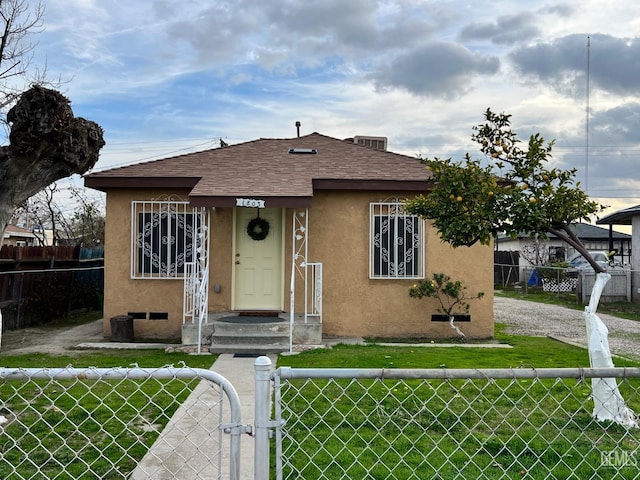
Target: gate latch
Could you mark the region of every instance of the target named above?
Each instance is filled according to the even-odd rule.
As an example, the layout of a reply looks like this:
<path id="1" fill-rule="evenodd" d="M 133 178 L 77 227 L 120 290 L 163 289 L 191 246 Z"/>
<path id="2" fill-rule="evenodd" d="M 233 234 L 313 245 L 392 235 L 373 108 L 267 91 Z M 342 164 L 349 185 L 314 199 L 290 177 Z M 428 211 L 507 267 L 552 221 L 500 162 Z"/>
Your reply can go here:
<path id="1" fill-rule="evenodd" d="M 238 435 L 245 434 L 252 435 L 253 429 L 251 424 L 221 424 L 219 429 L 222 429 L 224 433 L 234 435 Z"/>

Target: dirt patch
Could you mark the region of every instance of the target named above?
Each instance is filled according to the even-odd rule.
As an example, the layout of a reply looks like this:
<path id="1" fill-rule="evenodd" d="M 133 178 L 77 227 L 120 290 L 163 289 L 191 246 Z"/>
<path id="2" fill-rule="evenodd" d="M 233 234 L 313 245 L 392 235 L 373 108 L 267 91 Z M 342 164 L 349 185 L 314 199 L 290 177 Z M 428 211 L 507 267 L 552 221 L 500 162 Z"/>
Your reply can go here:
<path id="1" fill-rule="evenodd" d="M 103 322 L 101 319 L 83 325 L 59 328 L 53 327 L 35 327 L 3 332 L 0 352 L 0 356 L 34 353 L 41 353 L 57 355 L 66 355 L 73 354 L 75 346 L 84 342 L 100 342 L 105 341 L 103 334 Z"/>

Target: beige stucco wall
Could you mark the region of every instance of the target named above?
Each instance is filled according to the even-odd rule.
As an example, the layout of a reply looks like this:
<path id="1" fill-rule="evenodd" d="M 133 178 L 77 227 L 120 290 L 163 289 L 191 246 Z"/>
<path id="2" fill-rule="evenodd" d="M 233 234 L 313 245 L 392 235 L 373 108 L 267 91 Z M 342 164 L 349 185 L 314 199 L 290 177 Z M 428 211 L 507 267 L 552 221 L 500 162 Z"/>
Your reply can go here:
<path id="1" fill-rule="evenodd" d="M 312 207 L 309 211 L 309 262 L 323 262 L 323 330 L 326 335 L 398 337 L 402 336 L 453 337 L 455 332 L 445 323 L 429 321 L 432 313 L 437 313 L 435 299 L 416 300 L 407 296 L 413 280 L 372 280 L 368 279 L 369 251 L 369 203 L 395 197 L 394 193 L 374 192 L 324 191 L 315 193 Z M 130 280 L 131 230 L 131 201 L 156 199 L 166 192 L 144 190 L 136 192 L 115 189 L 108 191 L 105 246 L 105 335 L 110 335 L 109 318 L 129 312 L 168 312 L 168 320 L 135 320 L 134 328 L 136 337 L 153 338 L 179 338 L 181 333 L 183 298 L 183 280 Z M 463 280 L 471 293 L 484 290 L 485 298 L 472 302 L 470 323 L 458 323 L 468 337 L 489 337 L 493 335 L 493 253 L 491 247 L 481 246 L 453 249 L 440 241 L 434 228 L 427 228 L 426 249 L 427 254 L 426 273 L 443 272 L 455 279 Z M 209 309 L 213 312 L 230 311 L 231 305 L 233 254 L 233 208 L 219 208 L 212 211 L 211 251 Z M 283 300 L 284 311 L 289 309 L 289 287 L 291 256 L 291 210 L 285 214 L 285 284 Z M 297 283 L 297 311 L 301 310 L 303 284 Z M 174 192 L 186 200 L 188 192 Z M 219 294 L 214 291 L 215 285 L 219 285 Z"/>
<path id="2" fill-rule="evenodd" d="M 105 267 L 104 330 L 105 336 L 110 336 L 111 332 L 109 319 L 114 316 L 127 314 L 129 312 L 168 312 L 168 320 L 134 320 L 134 335 L 139 338 L 180 338 L 181 332 L 183 301 L 183 280 L 134 280 L 130 279 L 131 265 L 131 201 L 136 200 L 144 200 L 159 199 L 168 192 L 145 190 L 136 191 L 115 189 L 108 192 L 106 206 L 105 237 Z M 188 191 L 170 192 L 186 200 Z"/>
<path id="3" fill-rule="evenodd" d="M 368 278 L 369 252 L 369 203 L 397 197 L 397 193 L 369 192 L 324 192 L 316 192 L 310 214 L 310 261 L 322 262 L 324 275 L 323 294 L 324 333 L 328 335 L 399 337 L 403 336 L 452 337 L 456 334 L 447 323 L 429 321 L 432 313 L 438 313 L 436 299 L 413 299 L 408 296 L 408 290 L 416 282 L 412 280 L 384 280 Z M 429 278 L 434 273 L 445 273 L 454 279 L 464 281 L 470 294 L 480 291 L 485 293 L 484 299 L 472 301 L 471 322 L 459 322 L 458 326 L 469 337 L 489 337 L 493 335 L 493 254 L 491 246 L 478 246 L 453 249 L 439 239 L 434 228 L 426 228 L 426 273 Z"/>

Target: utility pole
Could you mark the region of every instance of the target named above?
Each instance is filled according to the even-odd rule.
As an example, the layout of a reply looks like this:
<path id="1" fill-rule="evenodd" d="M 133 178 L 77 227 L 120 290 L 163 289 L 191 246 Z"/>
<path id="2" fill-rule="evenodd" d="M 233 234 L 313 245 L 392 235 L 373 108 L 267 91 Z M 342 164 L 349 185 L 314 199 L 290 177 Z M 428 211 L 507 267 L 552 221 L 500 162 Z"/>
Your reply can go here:
<path id="1" fill-rule="evenodd" d="M 587 59 L 586 82 L 586 130 L 585 135 L 586 139 L 585 148 L 585 191 L 588 195 L 589 187 L 589 133 L 590 111 L 590 54 L 591 40 L 589 35 L 587 38 Z"/>

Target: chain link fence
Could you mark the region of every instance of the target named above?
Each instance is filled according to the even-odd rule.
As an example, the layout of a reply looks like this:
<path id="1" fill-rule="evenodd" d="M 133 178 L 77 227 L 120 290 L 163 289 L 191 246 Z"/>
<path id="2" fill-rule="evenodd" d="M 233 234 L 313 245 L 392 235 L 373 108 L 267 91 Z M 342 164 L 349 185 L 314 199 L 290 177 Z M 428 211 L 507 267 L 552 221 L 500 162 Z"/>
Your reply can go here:
<path id="1" fill-rule="evenodd" d="M 640 413 L 640 368 L 580 369 L 481 369 L 477 370 L 337 369 L 295 369 L 284 367 L 271 372 L 269 359 L 261 356 L 256 362 L 255 428 L 241 424 L 240 401 L 232 385 L 218 374 L 209 370 L 167 367 L 158 369 L 126 368 L 0 369 L 0 479 L 239 479 L 240 436 L 251 432 L 255 439 L 256 480 L 361 478 L 374 479 L 512 479 L 517 478 L 640 479 L 640 429 L 597 420 L 593 418 L 592 381 L 615 378 L 628 407 Z M 276 455 L 268 455 L 272 445 Z"/>
<path id="2" fill-rule="evenodd" d="M 13 480 L 34 479 L 188 479 L 238 478 L 238 465 L 240 406 L 235 390 L 223 377 L 209 370 L 167 367 L 158 369 L 124 368 L 106 369 L 69 369 L 0 369 L 0 478 Z"/>
<path id="3" fill-rule="evenodd" d="M 640 479 L 640 428 L 624 428 L 618 424 L 594 419 L 590 379 L 617 378 L 620 390 L 629 407 L 640 413 L 640 368 L 588 369 L 400 370 L 314 369 L 279 368 L 273 375 L 275 387 L 276 479 L 325 479 L 348 478 L 386 479 L 561 479 Z"/>
<path id="4" fill-rule="evenodd" d="M 592 269 L 578 269 L 547 266 L 541 267 L 521 267 L 517 265 L 501 264 L 494 264 L 494 287 L 502 289 L 511 288 L 526 294 L 531 290 L 554 293 L 559 297 L 575 296 L 576 302 L 586 305 L 589 301 L 591 292 L 596 276 Z M 606 272 L 612 275 L 601 296 L 602 302 L 631 302 L 633 298 L 633 277 L 640 272 L 625 268 L 609 268 Z"/>

